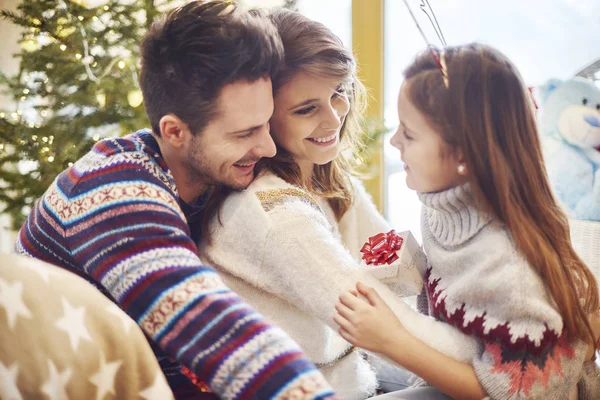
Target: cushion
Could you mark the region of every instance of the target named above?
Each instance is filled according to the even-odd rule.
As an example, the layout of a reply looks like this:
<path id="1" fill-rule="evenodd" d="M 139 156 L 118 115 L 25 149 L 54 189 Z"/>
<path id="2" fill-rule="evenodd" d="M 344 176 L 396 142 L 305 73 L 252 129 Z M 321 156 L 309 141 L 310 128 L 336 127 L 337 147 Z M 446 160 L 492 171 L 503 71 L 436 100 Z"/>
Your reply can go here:
<path id="1" fill-rule="evenodd" d="M 0 399 L 93 399 L 100 400 L 123 399 L 172 399 L 173 395 L 144 334 L 134 321 L 89 283 L 72 273 L 35 259 L 11 254 L 0 254 L 0 359 Z"/>

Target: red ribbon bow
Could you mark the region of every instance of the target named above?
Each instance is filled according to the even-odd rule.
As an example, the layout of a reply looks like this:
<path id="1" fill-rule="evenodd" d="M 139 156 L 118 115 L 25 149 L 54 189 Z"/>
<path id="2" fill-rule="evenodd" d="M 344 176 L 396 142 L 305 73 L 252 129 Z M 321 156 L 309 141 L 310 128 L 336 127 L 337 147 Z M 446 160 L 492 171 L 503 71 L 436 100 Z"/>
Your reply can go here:
<path id="1" fill-rule="evenodd" d="M 380 233 L 369 238 L 360 251 L 363 253 L 362 259 L 369 265 L 376 265 L 391 264 L 399 258 L 396 252 L 400 249 L 404 239 L 401 237 L 392 229 L 389 233 Z"/>

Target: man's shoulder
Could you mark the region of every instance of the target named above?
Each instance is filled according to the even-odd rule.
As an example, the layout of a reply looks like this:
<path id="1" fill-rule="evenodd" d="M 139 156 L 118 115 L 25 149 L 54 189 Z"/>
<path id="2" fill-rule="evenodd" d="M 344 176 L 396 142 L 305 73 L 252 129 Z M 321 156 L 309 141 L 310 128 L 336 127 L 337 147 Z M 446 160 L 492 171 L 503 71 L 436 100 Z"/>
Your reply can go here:
<path id="1" fill-rule="evenodd" d="M 88 153 L 59 175 L 52 186 L 66 199 L 86 194 L 92 194 L 99 190 L 108 189 L 124 194 L 137 191 L 136 186 L 146 187 L 151 186 L 163 197 L 176 197 L 176 188 L 173 178 L 159 152 L 157 146 L 149 131 L 140 131 L 122 138 L 107 139 L 100 141 Z M 52 191 L 52 187 L 46 192 L 46 198 Z"/>
<path id="2" fill-rule="evenodd" d="M 125 154 L 137 154 L 144 155 L 148 157 L 155 157 L 160 156 L 157 141 L 152 135 L 150 131 L 145 128 L 134 133 L 122 137 L 110 138 L 104 139 L 95 144 L 91 150 L 84 158 L 89 156 L 91 153 L 101 157 L 108 158 L 118 155 Z"/>
<path id="3" fill-rule="evenodd" d="M 123 137 L 107 139 L 100 141 L 84 156 L 80 159 L 70 168 L 62 174 L 70 176 L 72 180 L 83 181 L 98 178 L 106 181 L 108 175 L 112 175 L 115 179 L 129 181 L 157 179 L 171 187 L 173 183 L 168 168 L 163 160 L 155 140 L 149 131 L 143 130 Z"/>

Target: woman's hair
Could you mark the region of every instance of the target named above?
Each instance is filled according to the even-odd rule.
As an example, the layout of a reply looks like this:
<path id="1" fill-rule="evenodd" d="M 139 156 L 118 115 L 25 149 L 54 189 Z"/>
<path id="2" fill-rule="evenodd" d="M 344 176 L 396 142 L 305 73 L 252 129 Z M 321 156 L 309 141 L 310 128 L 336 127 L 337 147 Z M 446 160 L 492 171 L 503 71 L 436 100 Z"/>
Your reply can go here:
<path id="1" fill-rule="evenodd" d="M 444 48 L 443 54 L 432 48 L 419 55 L 404 72 L 408 97 L 411 102 L 427 119 L 453 151 L 461 150 L 469 175 L 470 183 L 481 210 L 491 213 L 506 226 L 519 250 L 543 280 L 551 294 L 563 319 L 567 337 L 587 339 L 592 333 L 587 314 L 598 309 L 599 305 L 597 282 L 594 277 L 572 247 L 567 218 L 558 205 L 550 188 L 542 155 L 533 104 L 530 95 L 514 65 L 497 50 L 480 44 Z M 447 87 L 444 81 L 442 71 L 443 64 L 447 74 Z"/>
<path id="2" fill-rule="evenodd" d="M 356 64 L 352 53 L 346 49 L 340 39 L 321 23 L 312 20 L 299 13 L 285 9 L 275 9 L 268 15 L 281 37 L 284 50 L 284 62 L 272 77 L 274 93 L 294 77 L 296 73 L 303 72 L 316 76 L 338 79 L 343 83 L 350 105 L 350 111 L 346 116 L 340 131 L 340 152 L 335 159 L 324 165 L 316 165 L 310 186 L 305 189 L 321 197 L 326 197 L 338 221 L 350 207 L 353 200 L 352 184 L 348 178 L 354 167 L 353 162 L 358 159 L 356 154 L 362 149 L 358 136 L 363 122 L 361 118 L 365 107 L 365 89 L 356 76 Z M 275 158 L 261 160 L 256 170 L 257 176 L 261 169 L 270 170 L 290 184 L 302 186 L 303 180 L 299 167 L 285 150 L 278 146 Z M 224 200 L 231 190 L 226 188 L 212 188 L 208 199 L 202 224 L 202 238 L 210 243 L 209 222 L 219 211 Z"/>
<path id="3" fill-rule="evenodd" d="M 340 39 L 321 23 L 312 20 L 299 13 L 284 9 L 277 9 L 270 14 L 270 18 L 280 34 L 284 49 L 284 61 L 282 66 L 273 77 L 273 88 L 275 93 L 298 73 L 303 72 L 316 76 L 336 79 L 343 83 L 350 103 L 350 111 L 346 116 L 340 131 L 340 142 L 342 147 L 337 157 L 327 164 L 315 166 L 311 184 L 307 189 L 322 197 L 327 198 L 338 221 L 352 204 L 353 196 L 348 176 L 352 169 L 352 162 L 361 146 L 358 137 L 362 123 L 361 118 L 365 103 L 365 89 L 356 76 L 356 64 L 352 53 L 346 49 Z M 278 145 L 275 158 L 265 160 L 264 166 L 289 183 L 299 186 L 303 183 L 300 169 L 289 154 Z"/>

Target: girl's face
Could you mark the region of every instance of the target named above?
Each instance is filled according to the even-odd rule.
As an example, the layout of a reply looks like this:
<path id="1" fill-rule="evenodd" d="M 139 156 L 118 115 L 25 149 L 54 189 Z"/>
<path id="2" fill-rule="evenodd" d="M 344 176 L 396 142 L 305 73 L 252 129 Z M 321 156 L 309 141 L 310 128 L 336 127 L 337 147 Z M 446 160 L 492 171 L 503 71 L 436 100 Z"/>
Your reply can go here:
<path id="1" fill-rule="evenodd" d="M 310 176 L 315 165 L 322 165 L 330 162 L 338 155 L 340 148 L 340 131 L 346 116 L 350 109 L 349 101 L 342 82 L 336 79 L 313 75 L 303 72 L 298 72 L 284 85 L 274 95 L 275 110 L 271 120 L 271 133 L 275 142 L 289 153 L 300 167 L 303 175 Z"/>
<path id="2" fill-rule="evenodd" d="M 431 127 L 422 113 L 409 101 L 406 84 L 403 84 L 400 90 L 398 102 L 398 111 L 400 124 L 390 143 L 401 151 L 401 158 L 404 163 L 406 172 L 406 182 L 408 187 L 418 192 L 439 192 L 459 185 L 465 182 L 466 169 L 459 173 L 459 166 L 463 162 L 459 151 L 453 150 L 442 138 L 438 132 Z"/>

